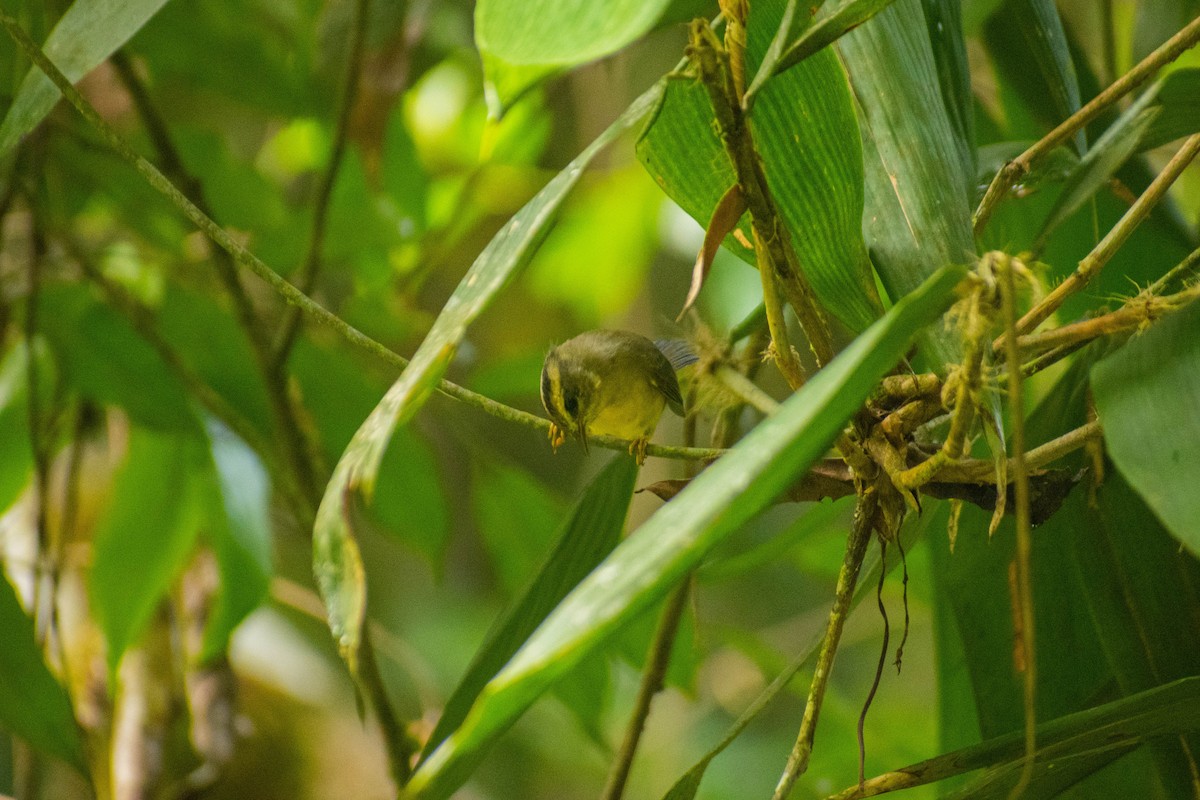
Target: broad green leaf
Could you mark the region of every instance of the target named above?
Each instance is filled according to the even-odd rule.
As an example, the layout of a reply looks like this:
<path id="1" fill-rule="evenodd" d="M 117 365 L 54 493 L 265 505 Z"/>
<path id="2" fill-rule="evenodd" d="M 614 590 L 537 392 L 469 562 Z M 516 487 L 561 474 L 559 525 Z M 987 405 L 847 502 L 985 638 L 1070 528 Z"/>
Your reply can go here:
<path id="1" fill-rule="evenodd" d="M 668 0 L 479 0 L 475 13 L 475 38 L 490 86 L 489 105 L 492 115 L 498 117 L 526 91 L 548 76 L 597 59 L 620 50 L 650 30 L 668 5 Z"/>
<path id="2" fill-rule="evenodd" d="M 749 119 L 767 179 L 788 229 L 801 266 L 824 306 L 855 332 L 861 331 L 880 315 L 880 307 L 862 234 L 863 196 L 863 165 L 854 110 L 845 75 L 834 54 L 827 48 L 763 84 Z M 670 80 L 662 103 L 637 143 L 637 156 L 666 193 L 702 226 L 708 223 L 718 202 L 734 182 L 734 171 L 713 127 L 713 114 L 706 89 L 691 78 Z M 747 70 L 753 69 L 766 52 L 784 9 L 783 0 L 766 0 L 752 4 L 747 34 Z M 756 256 L 734 236 L 726 238 L 726 246 L 753 265 Z M 750 242 L 748 220 L 742 222 L 741 241 Z"/>
<path id="3" fill-rule="evenodd" d="M 1087 507 L 1080 533 L 1072 537 L 1071 544 L 1098 638 L 1122 695 L 1130 695 L 1183 677 L 1200 674 L 1200 624 L 1193 611 L 1200 606 L 1200 564 L 1190 552 L 1181 548 L 1119 474 L 1109 475 L 1097 493 L 1097 507 Z M 1167 739 L 1150 744 L 1145 772 L 1154 772 L 1167 797 L 1185 796 L 1191 791 L 1190 756 L 1181 750 L 1179 740 Z M 1193 754 L 1200 745 L 1200 736 L 1193 734 L 1185 739 Z"/>
<path id="4" fill-rule="evenodd" d="M 126 649 L 136 642 L 191 553 L 202 521 L 202 504 L 197 477 L 209 463 L 200 437 L 190 434 L 153 433 L 136 427 L 131 429 L 128 456 L 117 476 L 109 505 L 97 525 L 89 590 L 91 606 L 106 637 L 109 669 L 114 671 Z"/>
<path id="5" fill-rule="evenodd" d="M 866 205 L 863 222 L 873 262 L 888 293 L 895 299 L 905 296 L 943 265 L 969 263 L 975 253 L 968 200 L 972 193 L 972 172 L 939 90 L 938 75 L 919 0 L 900 0 L 837 42 L 858 108 L 862 135 L 866 181 Z M 956 346 L 942 331 L 931 332 L 927 338 L 936 341 L 935 368 L 956 360 Z"/>
<path id="6" fill-rule="evenodd" d="M 265 469 L 252 450 L 219 422 L 210 421 L 208 427 L 211 455 L 215 470 L 214 488 L 220 494 L 216 502 L 210 502 L 207 507 L 220 513 L 211 515 L 205 530 L 214 551 L 220 576 L 220 588 L 206 628 L 200 659 L 205 660 L 225 652 L 231 631 L 266 599 L 272 574 L 270 515 L 270 481 Z"/>
<path id="7" fill-rule="evenodd" d="M 0 442 L 4 443 L 3 454 L 0 458 L 0 514 L 4 513 L 18 497 L 28 483 L 33 469 L 33 456 L 29 430 L 29 349 L 23 341 L 17 343 L 0 362 Z M 52 397 L 55 371 L 43 340 L 35 340 L 34 352 L 36 360 L 35 368 L 39 386 L 39 397 L 48 398 Z"/>
<path id="8" fill-rule="evenodd" d="M 0 651 L 0 726 L 39 751 L 61 758 L 82 773 L 87 771 L 83 745 L 66 690 L 50 671 L 35 640 L 34 625 L 23 609 L 12 586 L 0 569 L 0 639 L 4 644 Z"/>
<path id="9" fill-rule="evenodd" d="M 748 108 L 764 83 L 775 75 L 783 72 L 827 46 L 853 28 L 863 23 L 895 0 L 839 0 L 821 3 L 815 16 L 810 18 L 810 8 L 796 0 L 789 0 L 766 53 L 751 83 L 746 90 L 746 104 Z"/>
<path id="10" fill-rule="evenodd" d="M 51 32 L 43 48 L 47 56 L 73 83 L 83 77 L 124 43 L 163 6 L 166 0 L 75 0 Z M 0 155 L 7 153 L 52 110 L 61 93 L 40 70 L 34 67 L 26 75 L 0 128 Z"/>
<path id="11" fill-rule="evenodd" d="M 1191 411 L 1200 407 L 1200 303 L 1192 303 L 1182 310 L 1165 318 L 1094 367 L 1090 381 L 1104 431 L 1108 451 L 1116 466 L 1174 536 L 1195 554 L 1200 554 L 1200 496 L 1193 490 L 1200 477 L 1200 419 Z"/>
<path id="12" fill-rule="evenodd" d="M 669 592 L 715 546 L 770 503 L 798 474 L 819 458 L 880 377 L 900 359 L 917 331 L 937 318 L 953 300 L 954 288 L 966 273 L 959 267 L 942 271 L 899 303 L 727 454 L 707 469 L 674 499 L 659 510 L 568 595 L 484 689 L 459 729 L 445 740 L 414 775 L 404 796 L 426 800 L 447 797 L 456 789 L 498 736 L 561 676 L 592 653 L 625 623 Z"/>
<path id="13" fill-rule="evenodd" d="M 39 299 L 39 326 L 49 342 L 61 367 L 63 380 L 70 388 L 100 404 L 120 406 L 138 423 L 160 430 L 200 430 L 185 391 L 155 352 L 115 311 L 95 298 L 89 286 L 80 285 L 46 287 Z"/>
<path id="14" fill-rule="evenodd" d="M 1190 677 L 1128 697 L 1045 722 L 1038 726 L 1038 750 L 1034 778 L 1026 797 L 1053 797 L 1069 786 L 1058 776 L 1064 771 L 1077 780 L 1101 762 L 1124 754 L 1149 740 L 1197 730 L 1200 726 L 1200 677 Z M 905 786 L 915 786 L 984 768 L 988 770 L 978 783 L 943 796 L 975 800 L 1007 797 L 1022 768 L 1023 742 L 1020 732 L 999 737 L 894 771 L 893 776 L 906 775 Z M 1085 770 L 1079 770 L 1073 759 L 1086 759 Z M 1101 787 L 1101 796 L 1116 796 Z"/>
<path id="15" fill-rule="evenodd" d="M 358 650 L 366 604 L 365 578 L 351 520 L 353 497 L 359 493 L 371 497 L 383 455 L 395 428 L 408 422 L 437 386 L 471 322 L 485 309 L 495 295 L 524 267 L 548 233 L 562 203 L 579 180 L 588 164 L 602 149 L 646 116 L 661 96 L 664 88 L 660 82 L 637 99 L 618 119 L 529 202 L 501 230 L 478 257 L 441 312 L 407 368 L 360 427 L 338 463 L 319 508 L 314 531 L 314 574 L 328 610 L 331 630 L 352 671 L 357 671 Z"/>
<path id="16" fill-rule="evenodd" d="M 423 752 L 423 760 L 461 724 L 480 692 L 567 594 L 613 550 L 620 538 L 637 471 L 632 459 L 618 456 L 598 474 L 559 529 L 554 546 L 542 566 L 521 596 L 494 626 L 445 706 L 442 715 Z"/>

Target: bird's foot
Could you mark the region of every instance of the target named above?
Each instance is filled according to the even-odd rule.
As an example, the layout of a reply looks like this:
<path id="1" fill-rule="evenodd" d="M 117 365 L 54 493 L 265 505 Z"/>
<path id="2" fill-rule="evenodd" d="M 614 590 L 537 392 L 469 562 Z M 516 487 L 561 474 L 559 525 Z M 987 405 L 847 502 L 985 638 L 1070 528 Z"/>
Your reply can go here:
<path id="1" fill-rule="evenodd" d="M 552 451 L 556 453 L 557 449 L 564 443 L 565 439 L 564 432 L 555 423 L 551 423 L 548 433 Z"/>
<path id="2" fill-rule="evenodd" d="M 628 450 L 629 454 L 633 456 L 638 466 L 643 465 L 646 457 L 646 449 L 648 445 L 648 438 L 643 438 L 632 441 Z"/>

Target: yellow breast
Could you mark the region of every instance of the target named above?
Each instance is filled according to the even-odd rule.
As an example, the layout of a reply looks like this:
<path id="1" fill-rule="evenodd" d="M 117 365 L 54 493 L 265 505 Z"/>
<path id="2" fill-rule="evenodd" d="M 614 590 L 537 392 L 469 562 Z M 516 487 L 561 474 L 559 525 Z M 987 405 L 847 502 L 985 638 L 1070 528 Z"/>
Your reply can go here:
<path id="1" fill-rule="evenodd" d="M 606 391 L 604 386 L 601 390 L 602 394 L 594 417 L 587 422 L 588 435 L 608 435 L 631 440 L 646 439 L 653 433 L 665 406 L 665 399 L 661 392 L 643 380 L 621 381 L 623 391 Z"/>

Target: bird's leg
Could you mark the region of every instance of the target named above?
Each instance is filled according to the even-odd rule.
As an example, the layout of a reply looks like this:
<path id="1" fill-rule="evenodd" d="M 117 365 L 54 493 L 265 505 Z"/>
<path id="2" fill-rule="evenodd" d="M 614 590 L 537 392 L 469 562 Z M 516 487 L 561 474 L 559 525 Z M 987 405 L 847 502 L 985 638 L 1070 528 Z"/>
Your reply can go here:
<path id="1" fill-rule="evenodd" d="M 552 451 L 556 453 L 558 447 L 564 443 L 565 439 L 564 431 L 555 424 L 552 421 L 548 433 Z"/>
<path id="2" fill-rule="evenodd" d="M 648 437 L 644 437 L 631 442 L 628 452 L 634 457 L 638 466 L 643 465 L 646 457 L 646 449 L 648 445 Z"/>

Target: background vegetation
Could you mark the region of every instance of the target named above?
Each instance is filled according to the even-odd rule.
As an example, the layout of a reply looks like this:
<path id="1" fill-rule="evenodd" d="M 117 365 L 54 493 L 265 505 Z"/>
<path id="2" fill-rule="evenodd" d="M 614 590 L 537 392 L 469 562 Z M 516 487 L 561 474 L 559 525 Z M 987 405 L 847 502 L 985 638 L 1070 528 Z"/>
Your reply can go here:
<path id="1" fill-rule="evenodd" d="M 923 782 L 905 797 L 1200 797 L 1196 731 L 1200 717 L 1200 422 L 1200 305 L 1196 305 L 1200 129 L 1200 8 L 1194 0 L 841 0 L 723 4 L 687 0 L 201 3 L 0 0 L 6 34 L 0 42 L 0 554 L 0 792 L 28 798 L 291 797 L 846 797 Z M 572 441 L 551 455 L 536 393 L 541 362 L 550 344 L 599 325 L 690 338 L 703 358 L 686 383 L 695 415 L 665 420 L 640 471 L 616 441 L 586 457 Z M 733 448 L 675 496 L 702 463 L 678 444 Z M 958 435 L 969 434 L 944 465 L 920 462 Z M 998 485 L 1016 513 L 993 517 Z M 673 323 L 691 289 L 700 291 L 693 312 Z"/>

